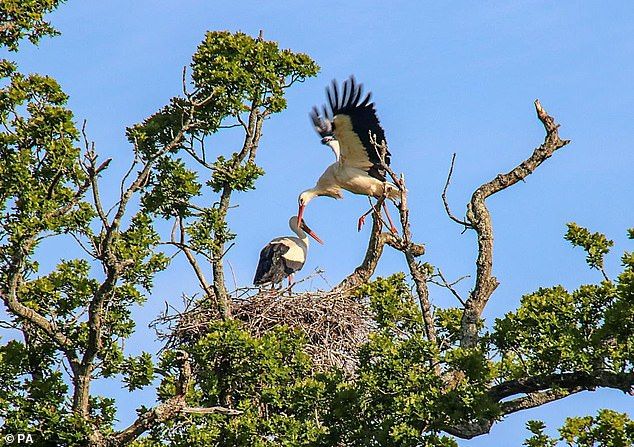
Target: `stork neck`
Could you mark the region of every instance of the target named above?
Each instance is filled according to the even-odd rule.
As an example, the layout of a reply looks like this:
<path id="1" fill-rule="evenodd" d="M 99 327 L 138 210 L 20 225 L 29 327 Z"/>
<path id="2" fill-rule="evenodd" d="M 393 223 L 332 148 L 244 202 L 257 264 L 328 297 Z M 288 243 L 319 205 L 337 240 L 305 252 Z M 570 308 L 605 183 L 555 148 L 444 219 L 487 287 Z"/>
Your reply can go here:
<path id="1" fill-rule="evenodd" d="M 290 227 L 292 230 L 298 237 L 301 241 L 303 243 L 308 247 L 309 243 L 309 238 L 305 231 L 298 227 L 295 219 L 293 222 L 292 220 Z"/>
<path id="2" fill-rule="evenodd" d="M 330 140 L 326 143 L 331 149 L 335 155 L 337 163 L 338 162 L 340 161 L 340 147 L 339 142 L 335 139 L 331 139 L 333 140 Z"/>

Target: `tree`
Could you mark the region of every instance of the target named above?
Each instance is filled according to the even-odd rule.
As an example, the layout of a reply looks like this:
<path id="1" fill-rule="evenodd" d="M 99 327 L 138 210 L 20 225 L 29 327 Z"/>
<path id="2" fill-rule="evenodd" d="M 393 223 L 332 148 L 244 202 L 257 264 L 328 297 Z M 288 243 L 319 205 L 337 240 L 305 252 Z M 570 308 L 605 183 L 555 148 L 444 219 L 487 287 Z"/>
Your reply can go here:
<path id="1" fill-rule="evenodd" d="M 625 252 L 622 273 L 612 281 L 603 270 L 603 260 L 612 244 L 606 237 L 570 223 L 566 239 L 585 250 L 589 266 L 602 272 L 604 281 L 569 292 L 561 287 L 544 288 L 523 297 L 519 308 L 488 326 L 481 315 L 498 284 L 493 272 L 493 228 L 485 200 L 528 176 L 569 141 L 560 139 L 557 124 L 536 101 L 536 112 L 546 131 L 544 143 L 514 169 L 483 184 L 474 192 L 463 220 L 452 213 L 446 197 L 453 165 L 443 195 L 448 217 L 478 237 L 474 290 L 464 300 L 436 267 L 420 261 L 425 246 L 412 240 L 405 180 L 385 166 L 402 193 L 399 206 L 401 236 L 382 231 L 382 220 L 376 216 L 365 256 L 358 268 L 320 300 L 330 299 L 367 311 L 368 334 L 354 350 L 354 368 L 318 364 L 307 335 L 289 321 L 255 333 L 226 287 L 223 258 L 234 238 L 227 219 L 235 199 L 234 192 L 250 192 L 263 171 L 256 163 L 258 146 L 266 118 L 285 109 L 285 90 L 319 71 L 309 56 L 279 49 L 276 43 L 238 33 L 208 32 L 193 57 L 190 72 L 183 72 L 183 94 L 142 122 L 126 129 L 134 160 L 120 183 L 120 194 L 113 206 L 104 202 L 99 188 L 105 178 L 115 182 L 82 125 L 77 127 L 60 86 L 49 76 L 21 74 L 14 62 L 2 61 L 0 189 L 0 291 L 9 319 L 2 324 L 21 334 L 0 346 L 0 376 L 6 385 L 0 392 L 2 433 L 31 433 L 41 444 L 113 446 L 122 445 L 322 446 L 367 445 L 423 446 L 457 445 L 446 433 L 466 439 L 486 433 L 502 416 L 603 386 L 630 392 L 633 386 L 634 256 Z M 130 309 L 148 299 L 156 273 L 168 270 L 171 258 L 183 254 L 198 280 L 201 292 L 193 301 L 204 317 L 204 330 L 173 338 L 162 352 L 127 356 L 121 344 L 136 330 Z M 157 406 L 139 409 L 137 419 L 124 430 L 114 429 L 114 398 L 91 393 L 91 382 L 100 377 L 118 377 L 129 390 L 150 386 L 160 377 Z M 55 33 L 42 19 L 58 2 L 2 2 L 2 17 L 10 18 L 3 27 L 0 42 L 16 51 L 21 38 Z M 561 430 L 562 440 L 580 446 L 631 440 L 631 422 L 625 416 L 605 410 L 595 419 L 571 420 Z M 38 274 L 38 246 L 47 238 L 71 239 L 85 254 L 79 259 L 63 259 L 51 273 Z M 403 254 L 410 273 L 370 280 L 386 244 Z M 209 136 L 234 126 L 243 133 L 243 142 L 234 152 L 212 157 L 205 144 Z M 461 307 L 432 308 L 429 298 L 428 284 L 435 281 L 455 293 Z M 534 421 L 526 445 L 551 445 L 557 441 L 543 434 L 543 426 Z M 284 298 L 269 292 L 269 304 Z"/>

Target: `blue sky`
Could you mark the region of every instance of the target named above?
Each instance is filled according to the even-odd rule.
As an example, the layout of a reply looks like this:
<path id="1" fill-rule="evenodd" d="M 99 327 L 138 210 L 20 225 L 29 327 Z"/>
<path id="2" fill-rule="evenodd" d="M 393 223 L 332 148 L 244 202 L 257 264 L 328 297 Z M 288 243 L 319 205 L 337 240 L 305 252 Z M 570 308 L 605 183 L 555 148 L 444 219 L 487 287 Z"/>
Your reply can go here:
<path id="1" fill-rule="evenodd" d="M 124 137 L 124 128 L 144 119 L 181 91 L 181 72 L 207 30 L 238 30 L 278 41 L 282 47 L 308 53 L 321 67 L 321 74 L 289 91 L 288 109 L 266 123 L 258 160 L 267 172 L 254 192 L 236 195 L 230 223 L 239 236 L 227 259 L 240 286 L 251 282 L 260 249 L 273 237 L 288 234 L 287 220 L 296 211 L 297 194 L 310 187 L 333 158 L 329 149 L 321 145 L 307 118 L 311 106 L 324 103 L 324 87 L 334 78 L 342 80 L 352 73 L 372 91 L 391 151 L 393 169 L 406 175 L 415 238 L 428 246 L 425 260 L 441 268 L 448 277 L 455 278 L 474 272 L 475 238 L 445 217 L 440 196 L 453 152 L 458 154 L 449 198 L 455 213 L 461 215 L 473 189 L 497 174 L 511 169 L 543 141 L 543 129 L 534 112 L 533 102 L 537 97 L 561 125 L 560 136 L 573 140 L 524 182 L 489 199 L 495 230 L 495 273 L 501 283 L 485 313 L 489 321 L 517 307 L 521 296 L 542 286 L 561 284 L 568 288 L 600 280 L 599 272 L 587 270 L 582 253 L 563 240 L 566 222 L 574 221 L 615 239 L 614 254 L 607 259 L 607 270 L 614 277 L 620 269 L 619 253 L 632 249 L 624 230 L 634 225 L 633 189 L 634 49 L 634 10 L 628 2 L 517 1 L 511 2 L 471 2 L 361 1 L 335 2 L 83 1 L 71 0 L 51 17 L 63 36 L 43 41 L 39 48 L 28 46 L 16 57 L 22 70 L 51 74 L 64 86 L 78 122 L 86 118 L 88 134 L 103 157 L 113 157 L 112 175 L 121 176 L 130 161 L 130 148 Z M 349 194 L 342 202 L 320 197 L 311 202 L 305 218 L 327 244 L 311 248 L 304 274 L 321 267 L 327 281 L 316 279 L 306 285 L 320 289 L 336 283 L 361 262 L 369 229 L 356 232 L 356 218 L 367 208 L 367 199 Z M 490 436 L 460 442 L 460 446 L 521 445 L 524 421 L 539 417 L 556 426 L 568 415 L 586 415 L 604 406 L 632 412 L 634 399 L 612 390 L 580 395 L 508 418 L 494 427 Z M 195 281 L 181 261 L 175 262 L 174 269 L 157 277 L 154 295 L 145 308 L 138 311 L 139 332 L 128 345 L 129 353 L 156 349 L 155 333 L 145 327 L 168 302 L 179 304 L 181 293 L 196 293 Z M 134 407 L 152 402 L 152 392 L 123 393 L 114 382 L 100 382 L 94 390 L 123 397 L 119 417 L 123 426 L 131 421 Z M 383 276 L 406 268 L 401 255 L 388 250 L 376 271 Z M 221 154 L 238 148 L 239 135 L 229 132 L 209 142 Z M 439 306 L 456 305 L 449 293 L 433 288 L 432 299 Z M 42 248 L 43 258 L 54 266 L 59 247 L 53 243 Z M 458 286 L 465 295 L 472 285 L 467 279 Z"/>

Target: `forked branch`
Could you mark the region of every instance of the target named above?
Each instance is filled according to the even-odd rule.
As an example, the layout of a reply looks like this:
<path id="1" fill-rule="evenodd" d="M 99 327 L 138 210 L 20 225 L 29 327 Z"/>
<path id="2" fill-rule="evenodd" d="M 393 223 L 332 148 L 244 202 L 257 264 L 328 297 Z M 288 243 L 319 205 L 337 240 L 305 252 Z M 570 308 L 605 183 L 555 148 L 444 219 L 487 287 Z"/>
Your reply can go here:
<path id="1" fill-rule="evenodd" d="M 546 131 L 545 141 L 533 151 L 532 155 L 506 174 L 500 174 L 490 181 L 480 186 L 473 194 L 467 209 L 467 220 L 471 228 L 477 233 L 478 245 L 478 254 L 476 262 L 476 274 L 475 285 L 466 302 L 461 324 L 461 346 L 469 348 L 476 346 L 478 339 L 478 328 L 481 315 L 489 299 L 499 284 L 498 280 L 493 274 L 493 230 L 491 216 L 485 202 L 487 198 L 507 188 L 524 179 L 529 175 L 557 150 L 568 144 L 570 140 L 562 140 L 558 134 L 558 126 L 553 118 L 547 114 L 537 99 L 535 105 L 536 112 Z"/>

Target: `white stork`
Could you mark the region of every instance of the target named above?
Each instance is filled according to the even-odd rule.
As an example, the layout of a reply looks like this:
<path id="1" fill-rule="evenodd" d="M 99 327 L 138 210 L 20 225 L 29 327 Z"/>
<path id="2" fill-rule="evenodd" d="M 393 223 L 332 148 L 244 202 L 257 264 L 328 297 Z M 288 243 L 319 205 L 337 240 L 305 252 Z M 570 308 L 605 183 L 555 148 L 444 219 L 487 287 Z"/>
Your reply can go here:
<path id="1" fill-rule="evenodd" d="M 301 193 L 299 197 L 298 219 L 301 223 L 306 204 L 316 196 L 328 196 L 337 199 L 343 198 L 342 189 L 361 195 L 365 195 L 379 199 L 385 197 L 393 200 L 399 197 L 399 188 L 386 180 L 386 173 L 377 149 L 370 139 L 372 134 L 377 144 L 386 146 L 385 134 L 376 113 L 374 103 L 370 102 L 371 92 L 362 99 L 362 85 L 356 83 L 352 75 L 343 85 L 341 97 L 335 80 L 330 89 L 326 89 L 329 107 L 323 106 L 323 118 L 315 106 L 310 115 L 316 130 L 322 138 L 322 144 L 328 145 L 335 154 L 336 162 L 329 166 L 318 180 L 316 186 Z M 384 201 L 384 207 L 392 232 L 397 233 Z M 359 218 L 358 229 L 362 227 L 365 217 L 374 209 L 372 208 Z M 386 166 L 390 163 L 390 153 L 386 148 L 383 156 Z"/>
<path id="2" fill-rule="evenodd" d="M 275 238 L 264 247 L 261 252 L 253 283 L 258 286 L 268 283 L 277 284 L 282 282 L 284 278 L 289 278 L 289 283 L 292 283 L 292 275 L 301 269 L 305 262 L 309 243 L 308 234 L 321 244 L 324 244 L 319 237 L 303 222 L 299 225 L 297 216 L 292 216 L 289 221 L 290 227 L 297 237 L 288 236 Z"/>

